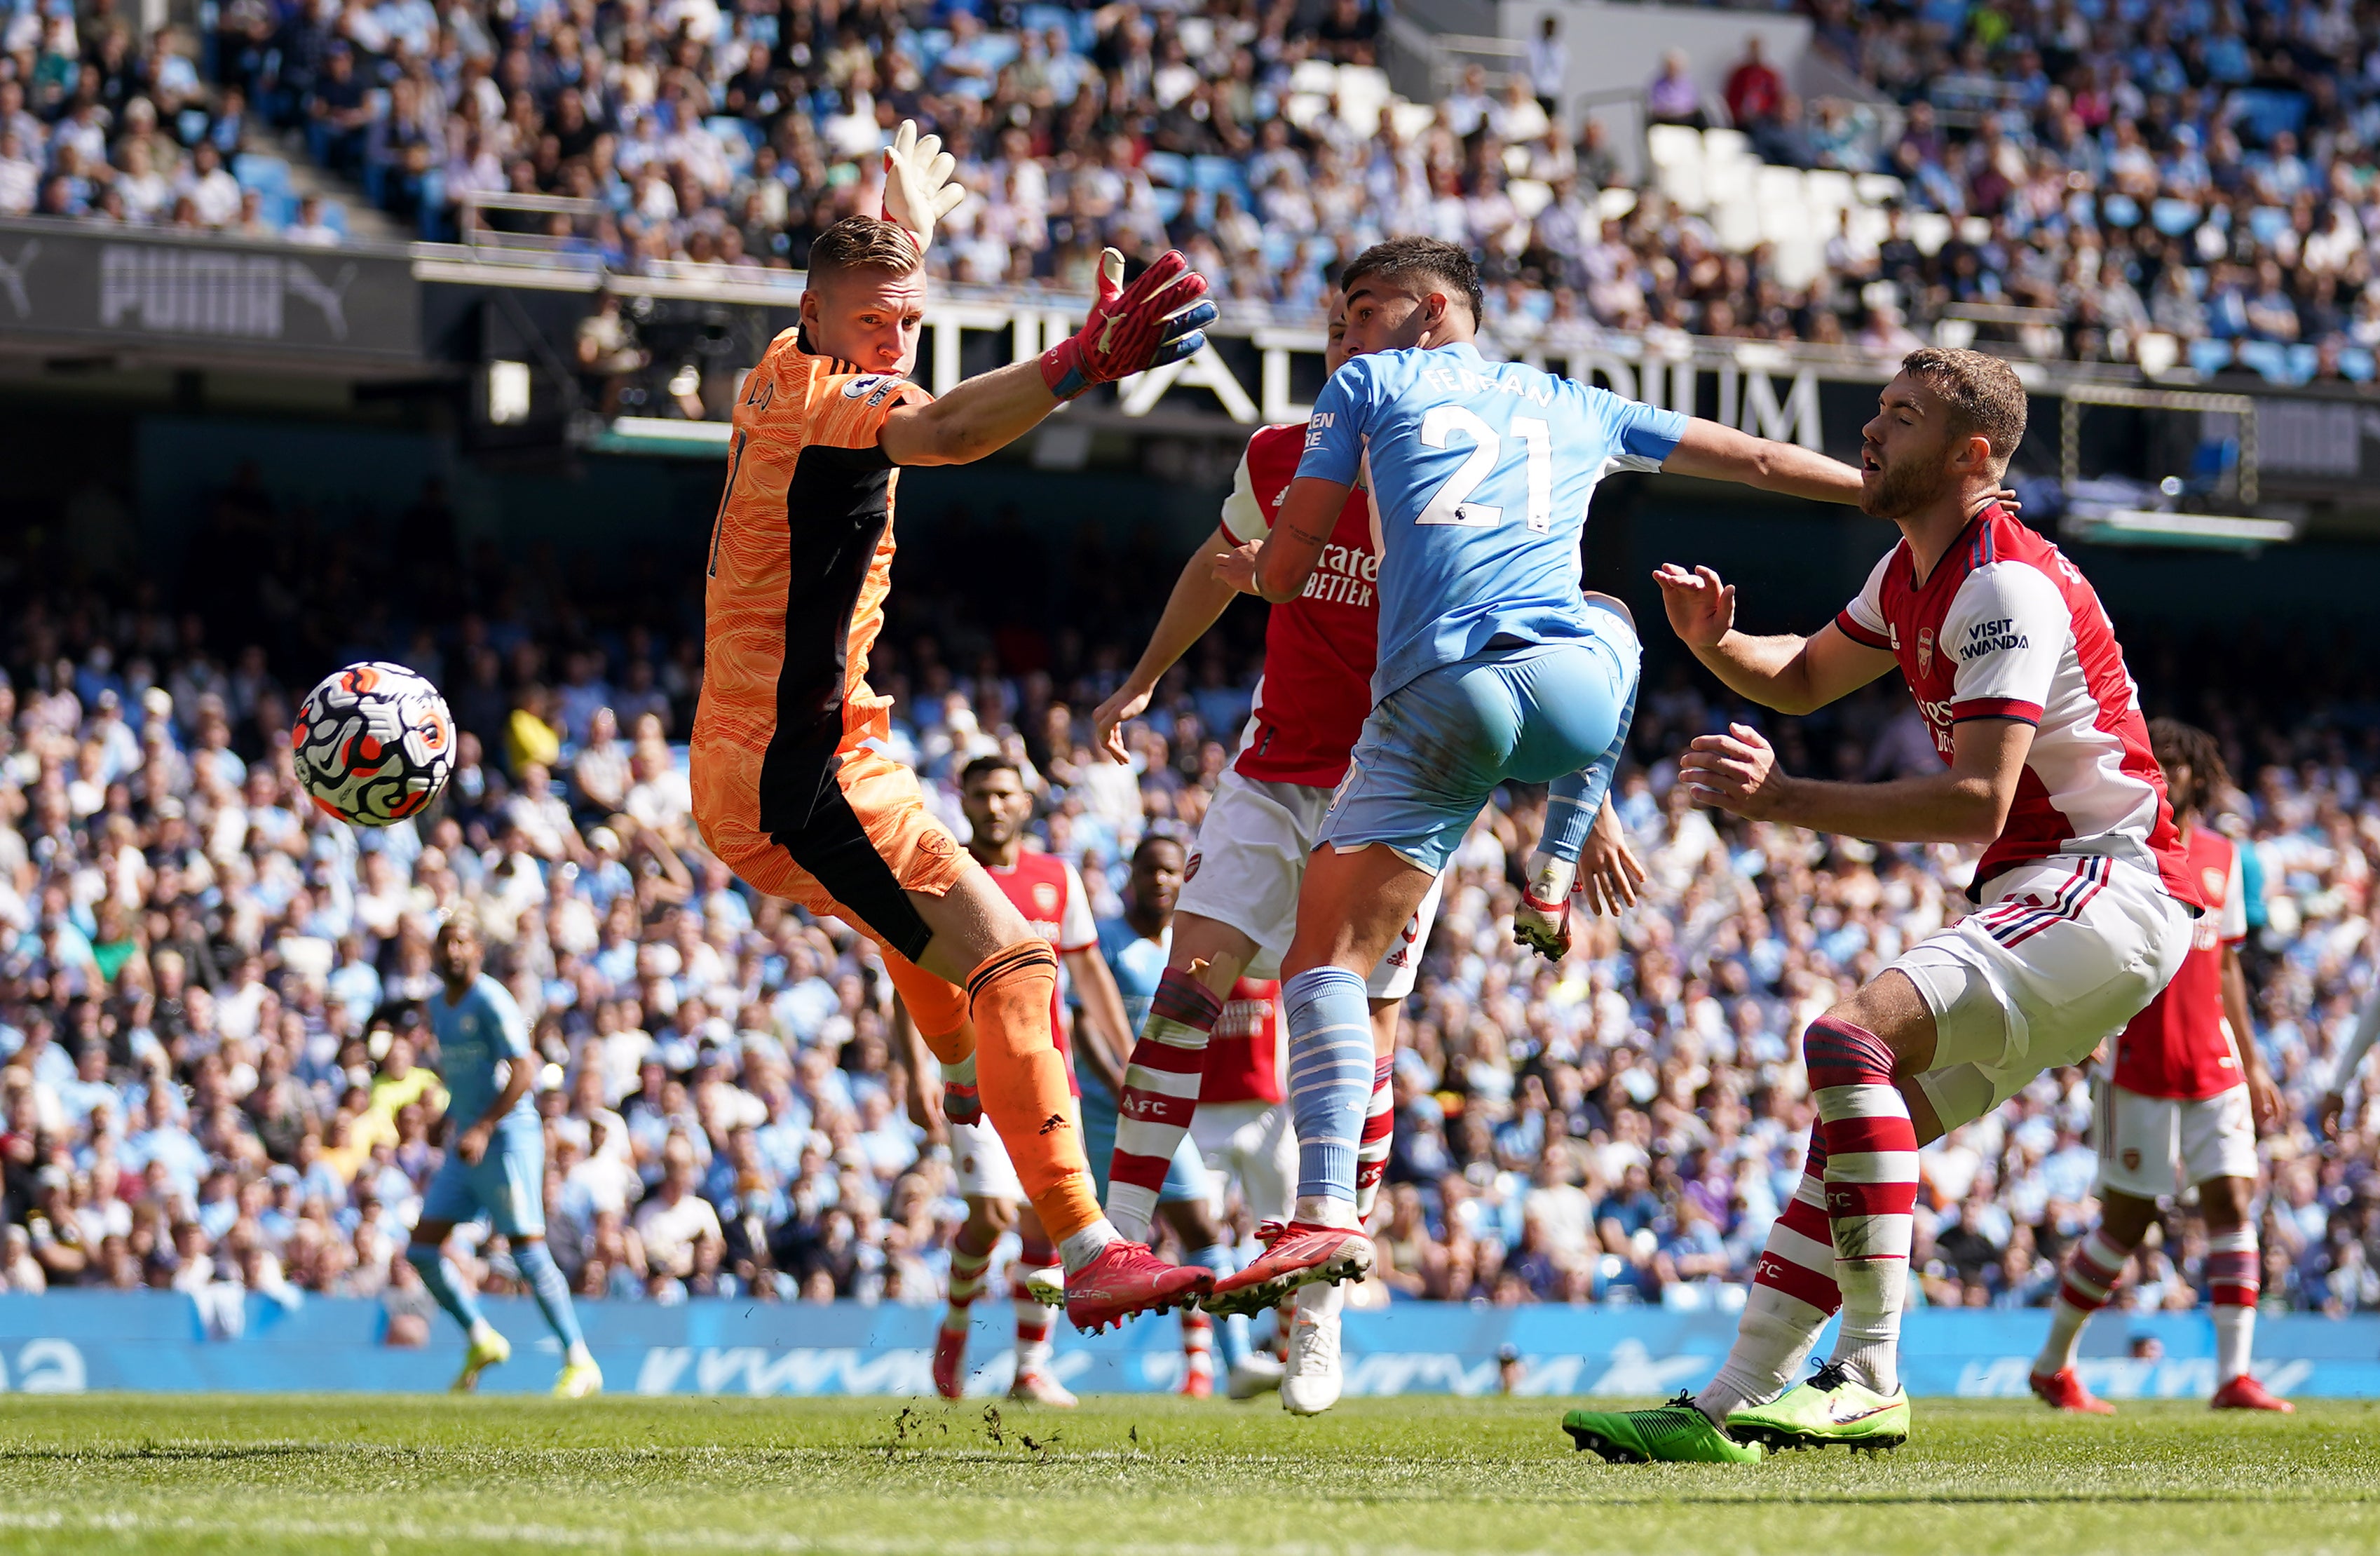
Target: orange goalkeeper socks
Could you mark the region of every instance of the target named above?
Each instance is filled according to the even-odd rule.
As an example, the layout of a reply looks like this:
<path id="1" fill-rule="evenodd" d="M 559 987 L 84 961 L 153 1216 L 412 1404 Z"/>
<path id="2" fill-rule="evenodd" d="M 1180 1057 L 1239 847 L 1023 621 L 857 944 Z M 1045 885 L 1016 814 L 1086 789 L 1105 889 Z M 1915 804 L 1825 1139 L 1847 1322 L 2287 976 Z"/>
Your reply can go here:
<path id="1" fill-rule="evenodd" d="M 1061 1244 L 1103 1220 L 1083 1148 L 1063 1060 L 1058 1052 L 1050 1026 L 1058 964 L 1046 941 L 1037 939 L 1007 946 L 985 960 L 966 980 L 965 991 L 977 1040 L 978 1075 L 984 1111 L 1001 1136 L 1015 1171 L 1051 1242 Z"/>

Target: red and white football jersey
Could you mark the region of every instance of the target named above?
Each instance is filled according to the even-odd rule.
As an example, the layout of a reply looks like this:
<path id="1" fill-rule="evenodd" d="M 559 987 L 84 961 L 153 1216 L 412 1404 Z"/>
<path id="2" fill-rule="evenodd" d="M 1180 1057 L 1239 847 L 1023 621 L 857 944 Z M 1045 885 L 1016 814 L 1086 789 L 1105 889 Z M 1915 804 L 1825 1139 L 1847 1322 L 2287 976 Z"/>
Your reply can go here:
<path id="1" fill-rule="evenodd" d="M 1221 1008 L 1208 1046 L 1198 1100 L 1201 1104 L 1252 1101 L 1276 1105 L 1284 1100 L 1281 1078 L 1285 1071 L 1285 1027 L 1280 1017 L 1279 981 L 1243 978 L 1236 981 Z"/>
<path id="2" fill-rule="evenodd" d="M 2157 873 L 2171 894 L 2202 908 L 2207 900 L 2185 861 L 2138 699 L 2110 623 L 2088 581 L 2055 546 L 1994 503 L 1975 517 L 1921 585 L 1906 539 L 1876 566 L 1861 593 L 1836 618 L 1836 626 L 1854 641 L 1893 653 L 1947 766 L 1953 758 L 1953 727 L 1963 719 L 2007 718 L 2033 723 L 2037 730 L 2005 825 L 1976 868 L 1974 890 L 2011 866 L 2055 857 L 2106 855 Z"/>
<path id="3" fill-rule="evenodd" d="M 2141 1096 L 2199 1100 L 2243 1084 L 2246 1076 L 2237 1044 L 2253 1040 L 2252 1034 L 2232 1034 L 2223 1006 L 2221 976 L 2225 947 L 2236 945 L 2247 933 L 2245 889 L 2239 852 L 2232 841 L 2208 827 L 2197 826 L 2183 833 L 2181 848 L 2211 910 L 2196 921 L 2191 950 L 2170 983 L 2132 1020 L 2116 1040 L 2114 1084 Z"/>
<path id="4" fill-rule="evenodd" d="M 1378 618 L 1377 582 L 1379 559 L 1365 493 L 1352 492 L 1319 561 L 1299 599 L 1271 606 L 1267 630 L 1265 668 L 1234 767 L 1246 779 L 1332 788 L 1343 778 L 1351 751 L 1372 705 L 1370 681 L 1377 655 Z M 1305 428 L 1282 424 L 1257 430 L 1247 445 L 1220 518 L 1223 531 L 1236 545 L 1265 538 L 1304 453 Z"/>
<path id="5" fill-rule="evenodd" d="M 1022 851 L 1014 868 L 1003 869 L 986 864 L 987 873 L 1026 918 L 1030 927 L 1062 954 L 1098 947 L 1097 929 L 1080 877 L 1072 863 L 1050 854 Z M 1051 1027 L 1053 1039 L 1065 1062 L 1072 1093 L 1081 1095 L 1075 1077 L 1064 999 L 1067 985 L 1062 966 L 1051 997 Z"/>

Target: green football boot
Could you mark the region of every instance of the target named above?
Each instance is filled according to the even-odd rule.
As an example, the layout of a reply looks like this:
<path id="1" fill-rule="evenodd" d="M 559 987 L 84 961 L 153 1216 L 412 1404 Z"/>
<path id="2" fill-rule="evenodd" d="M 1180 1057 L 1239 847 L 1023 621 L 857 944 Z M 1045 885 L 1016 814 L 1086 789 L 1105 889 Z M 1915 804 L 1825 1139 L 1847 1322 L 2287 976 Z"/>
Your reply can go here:
<path id="1" fill-rule="evenodd" d="M 1910 1404 L 1904 1389 L 1885 1395 L 1850 1379 L 1841 1367 L 1830 1363 L 1767 1404 L 1742 1407 L 1728 1414 L 1727 1429 L 1733 1437 L 1774 1449 L 1843 1446 L 1864 1450 L 1897 1449 L 1910 1435 Z"/>
<path id="2" fill-rule="evenodd" d="M 1627 1412 L 1577 1410 L 1566 1413 L 1561 1425 L 1579 1451 L 1592 1451 L 1609 1463 L 1629 1464 L 1655 1462 L 1756 1464 L 1765 1456 L 1761 1448 L 1734 1441 L 1694 1405 L 1691 1395 L 1682 1392 L 1674 1401 L 1656 1408 Z"/>

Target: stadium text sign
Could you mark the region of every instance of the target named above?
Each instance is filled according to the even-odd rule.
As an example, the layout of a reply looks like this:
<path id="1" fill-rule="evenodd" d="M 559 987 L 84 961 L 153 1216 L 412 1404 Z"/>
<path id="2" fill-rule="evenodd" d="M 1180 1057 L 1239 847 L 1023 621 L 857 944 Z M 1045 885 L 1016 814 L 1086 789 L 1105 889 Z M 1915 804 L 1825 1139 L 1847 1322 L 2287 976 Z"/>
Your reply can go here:
<path id="1" fill-rule="evenodd" d="M 107 232 L 59 222 L 0 222 L 0 328 L 25 337 L 62 336 L 137 347 L 200 345 L 261 348 L 263 352 L 414 359 L 420 355 L 419 289 L 404 259 L 213 239 L 172 238 L 132 230 Z"/>

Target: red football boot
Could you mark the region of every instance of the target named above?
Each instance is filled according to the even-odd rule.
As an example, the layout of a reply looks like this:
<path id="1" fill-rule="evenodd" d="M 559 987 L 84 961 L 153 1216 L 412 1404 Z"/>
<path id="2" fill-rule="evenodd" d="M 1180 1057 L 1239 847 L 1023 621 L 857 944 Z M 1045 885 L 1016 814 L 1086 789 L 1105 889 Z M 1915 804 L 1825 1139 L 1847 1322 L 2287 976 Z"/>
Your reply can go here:
<path id="1" fill-rule="evenodd" d="M 1166 1312 L 1203 1295 L 1213 1281 L 1212 1272 L 1203 1268 L 1170 1265 L 1156 1258 L 1145 1245 L 1120 1240 L 1109 1244 L 1087 1266 L 1066 1276 L 1065 1307 L 1069 1321 L 1079 1331 L 1096 1333 L 1124 1319 L 1150 1310 Z"/>
<path id="2" fill-rule="evenodd" d="M 962 1329 L 953 1331 L 946 1326 L 938 1326 L 931 1363 L 931 1376 L 936 1392 L 941 1398 L 956 1400 L 963 1396 L 965 1385 L 965 1355 L 968 1331 Z"/>
<path id="3" fill-rule="evenodd" d="M 2210 1407 L 2219 1410 L 2234 1409 L 2265 1411 L 2286 1414 L 2294 1412 L 2293 1403 L 2271 1393 L 2255 1377 L 2243 1373 L 2223 1383 L 2215 1392 L 2210 1401 Z"/>
<path id="4" fill-rule="evenodd" d="M 2029 1379 L 2032 1392 L 2046 1404 L 2056 1409 L 2086 1414 L 2112 1416 L 2117 1413 L 2113 1405 L 2093 1395 L 2082 1382 L 2070 1366 L 2053 1373 L 2032 1372 Z"/>
<path id="5" fill-rule="evenodd" d="M 1339 1228 L 1293 1222 L 1264 1223 L 1257 1234 L 1268 1250 L 1245 1269 L 1220 1282 L 1198 1304 L 1212 1315 L 1255 1314 L 1280 1304 L 1301 1286 L 1318 1282 L 1337 1283 L 1364 1276 L 1373 1267 L 1374 1252 L 1369 1239 L 1360 1228 Z"/>

